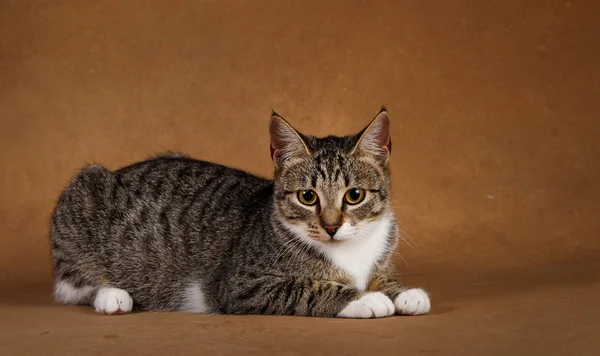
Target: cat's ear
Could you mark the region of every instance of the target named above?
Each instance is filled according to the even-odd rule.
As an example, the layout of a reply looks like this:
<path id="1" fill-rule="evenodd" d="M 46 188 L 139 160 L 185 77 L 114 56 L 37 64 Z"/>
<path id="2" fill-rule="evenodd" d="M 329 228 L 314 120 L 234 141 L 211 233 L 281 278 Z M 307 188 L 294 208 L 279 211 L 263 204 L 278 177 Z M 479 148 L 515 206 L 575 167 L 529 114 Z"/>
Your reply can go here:
<path id="1" fill-rule="evenodd" d="M 310 155 L 311 152 L 301 134 L 297 131 L 282 117 L 273 111 L 270 120 L 270 144 L 271 156 L 274 162 L 278 165 L 294 157 L 300 157 L 304 155 Z"/>
<path id="2" fill-rule="evenodd" d="M 373 157 L 382 164 L 387 164 L 391 151 L 391 146 L 390 123 L 389 116 L 386 108 L 382 107 L 379 113 L 371 122 L 368 126 L 359 133 L 357 142 L 353 149 L 352 154 L 365 155 Z"/>

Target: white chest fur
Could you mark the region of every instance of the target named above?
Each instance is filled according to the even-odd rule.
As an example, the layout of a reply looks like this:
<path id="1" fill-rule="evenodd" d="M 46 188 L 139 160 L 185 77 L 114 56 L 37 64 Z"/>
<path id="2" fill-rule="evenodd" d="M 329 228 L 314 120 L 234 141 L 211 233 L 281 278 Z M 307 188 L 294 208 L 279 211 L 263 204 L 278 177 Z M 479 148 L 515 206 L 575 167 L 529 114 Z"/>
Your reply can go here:
<path id="1" fill-rule="evenodd" d="M 321 246 L 322 251 L 330 260 L 335 265 L 344 271 L 352 278 L 353 286 L 361 290 L 365 290 L 368 285 L 370 275 L 377 261 L 382 255 L 385 250 L 392 222 L 391 216 L 387 216 L 375 222 L 370 222 L 362 224 L 355 232 L 348 232 L 353 235 L 348 241 L 333 245 Z"/>

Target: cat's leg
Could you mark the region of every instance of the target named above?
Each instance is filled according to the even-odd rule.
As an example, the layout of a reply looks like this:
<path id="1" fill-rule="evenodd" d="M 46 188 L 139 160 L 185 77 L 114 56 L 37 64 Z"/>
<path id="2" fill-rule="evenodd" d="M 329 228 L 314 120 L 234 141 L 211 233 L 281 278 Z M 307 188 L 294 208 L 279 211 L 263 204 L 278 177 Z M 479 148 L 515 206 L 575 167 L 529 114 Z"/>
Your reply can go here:
<path id="1" fill-rule="evenodd" d="M 389 273 L 383 272 L 383 271 L 376 274 L 372 279 L 367 290 L 374 291 L 379 291 L 383 293 L 393 300 L 396 314 L 403 315 L 419 315 L 426 314 L 430 311 L 431 307 L 430 299 L 426 291 L 420 288 L 408 288 L 401 283 Z"/>
<path id="2" fill-rule="evenodd" d="M 394 305 L 390 298 L 380 292 L 366 292 L 359 299 L 349 302 L 337 315 L 337 317 L 344 318 L 377 318 L 390 316 L 394 314 Z"/>
<path id="3" fill-rule="evenodd" d="M 127 291 L 117 288 L 103 287 L 98 289 L 97 293 L 94 300 L 93 305 L 97 313 L 117 315 L 129 313 L 133 307 L 133 300 Z"/>
<path id="4" fill-rule="evenodd" d="M 394 303 L 395 309 L 397 314 L 404 315 L 420 315 L 427 314 L 431 308 L 430 299 L 426 291 L 421 288 L 411 288 L 402 292 L 394 299 Z"/>
<path id="5" fill-rule="evenodd" d="M 91 286 L 86 286 L 76 287 L 73 283 L 61 280 L 55 283 L 54 294 L 55 299 L 63 304 L 76 305 L 93 305 L 97 312 L 107 314 L 125 314 L 131 312 L 133 305 L 133 301 L 128 292 L 117 288 L 99 288 Z"/>
<path id="6" fill-rule="evenodd" d="M 64 304 L 77 305 L 87 305 L 91 304 L 92 298 L 97 289 L 96 287 L 84 285 L 85 286 L 77 286 L 74 284 L 65 280 L 59 280 L 55 283 L 54 290 L 54 298 L 59 302 Z"/>
<path id="7" fill-rule="evenodd" d="M 364 292 L 352 287 L 329 281 L 323 281 L 306 278 L 300 278 L 273 276 L 265 276 L 250 278 L 244 276 L 236 278 L 233 283 L 229 282 L 225 288 L 229 291 L 224 297 L 217 301 L 218 311 L 227 314 L 253 314 L 286 315 L 355 318 L 375 318 L 386 317 L 394 314 L 394 306 L 391 300 L 384 294 L 380 292 Z"/>

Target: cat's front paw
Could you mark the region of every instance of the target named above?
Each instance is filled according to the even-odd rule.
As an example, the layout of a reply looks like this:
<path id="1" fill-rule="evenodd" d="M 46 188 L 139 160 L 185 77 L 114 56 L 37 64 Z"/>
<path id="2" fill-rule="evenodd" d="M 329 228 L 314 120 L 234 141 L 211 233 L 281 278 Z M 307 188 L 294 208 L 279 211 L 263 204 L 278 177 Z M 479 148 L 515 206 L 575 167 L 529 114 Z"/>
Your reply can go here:
<path id="1" fill-rule="evenodd" d="M 97 293 L 95 300 L 93 304 L 95 308 L 96 312 L 106 314 L 117 315 L 129 313 L 133 307 L 133 300 L 127 291 L 116 288 L 100 288 Z"/>
<path id="2" fill-rule="evenodd" d="M 351 302 L 336 316 L 343 318 L 378 318 L 390 316 L 394 314 L 394 305 L 390 298 L 389 298 L 384 294 L 380 292 L 368 292 L 359 299 Z"/>
<path id="3" fill-rule="evenodd" d="M 395 309 L 397 314 L 404 315 L 420 315 L 425 314 L 429 312 L 431 307 L 430 300 L 428 295 L 423 289 L 419 288 L 412 288 L 414 289 L 409 289 L 403 292 L 397 296 L 394 302 Z"/>

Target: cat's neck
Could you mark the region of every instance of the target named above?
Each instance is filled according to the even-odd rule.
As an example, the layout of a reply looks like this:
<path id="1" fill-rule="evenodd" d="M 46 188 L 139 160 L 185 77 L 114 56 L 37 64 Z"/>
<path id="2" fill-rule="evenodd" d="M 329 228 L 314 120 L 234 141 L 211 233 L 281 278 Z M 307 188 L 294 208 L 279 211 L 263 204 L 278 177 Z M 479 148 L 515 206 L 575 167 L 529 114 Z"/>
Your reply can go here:
<path id="1" fill-rule="evenodd" d="M 278 229 L 290 239 L 298 239 L 310 246 L 334 268 L 338 268 L 348 276 L 353 286 L 361 290 L 366 290 L 372 273 L 377 263 L 386 259 L 388 253 L 395 244 L 395 220 L 391 211 L 376 220 L 366 223 L 361 227 L 359 235 L 347 240 L 333 243 L 325 243 L 316 241 L 305 235 L 304 229 L 286 223 L 282 221 L 277 221 Z"/>
<path id="2" fill-rule="evenodd" d="M 368 286 L 371 274 L 377 263 L 384 258 L 391 244 L 391 236 L 394 220 L 391 215 L 386 215 L 380 219 L 369 223 L 368 225 L 362 228 L 361 236 L 338 244 L 330 245 L 322 245 L 321 250 L 331 263 L 345 272 L 351 278 L 353 286 L 361 290 L 365 290 Z"/>

